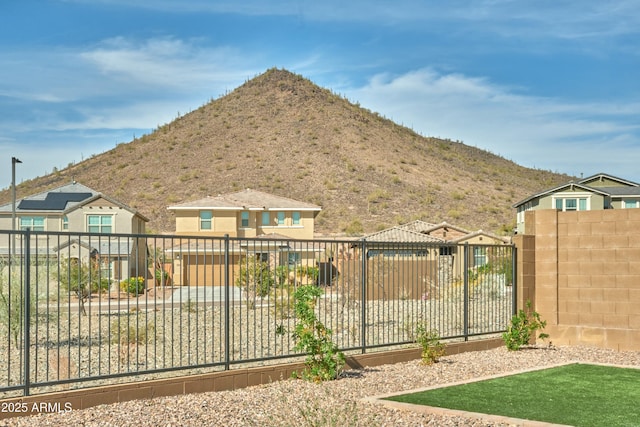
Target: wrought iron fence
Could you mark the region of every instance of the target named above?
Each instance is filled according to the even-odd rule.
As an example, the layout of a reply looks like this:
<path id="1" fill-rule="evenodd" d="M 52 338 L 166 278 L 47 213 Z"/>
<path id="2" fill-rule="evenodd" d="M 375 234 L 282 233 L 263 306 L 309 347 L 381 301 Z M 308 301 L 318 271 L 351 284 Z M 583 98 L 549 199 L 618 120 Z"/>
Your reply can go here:
<path id="1" fill-rule="evenodd" d="M 156 378 L 180 371 L 199 372 L 298 357 L 292 335 L 296 323 L 293 292 L 299 285 L 321 286 L 325 291 L 315 307 L 318 317 L 332 332 L 332 337 L 342 351 L 358 353 L 413 343 L 417 323 L 425 323 L 444 339 L 461 339 L 504 332 L 514 310 L 514 246 L 376 242 L 361 240 L 295 240 L 264 236 L 253 238 L 90 234 L 86 233 L 2 232 L 0 240 L 0 303 L 0 393 L 8 397 L 135 379 Z"/>

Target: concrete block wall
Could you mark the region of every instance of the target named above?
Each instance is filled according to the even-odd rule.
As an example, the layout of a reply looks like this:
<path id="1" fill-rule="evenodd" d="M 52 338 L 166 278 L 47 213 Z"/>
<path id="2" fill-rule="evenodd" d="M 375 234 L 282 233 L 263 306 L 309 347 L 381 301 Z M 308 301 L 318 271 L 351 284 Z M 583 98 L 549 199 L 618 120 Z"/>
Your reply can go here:
<path id="1" fill-rule="evenodd" d="M 550 340 L 556 345 L 590 345 L 618 350 L 640 350 L 640 209 L 620 209 L 580 212 L 560 212 L 555 210 L 527 211 L 525 235 L 516 236 L 514 241 L 518 249 L 518 291 L 523 288 L 517 305 L 522 308 L 527 299 L 532 301 L 536 310 L 547 323 L 546 332 L 550 334 Z M 531 278 L 532 264 L 534 273 Z"/>

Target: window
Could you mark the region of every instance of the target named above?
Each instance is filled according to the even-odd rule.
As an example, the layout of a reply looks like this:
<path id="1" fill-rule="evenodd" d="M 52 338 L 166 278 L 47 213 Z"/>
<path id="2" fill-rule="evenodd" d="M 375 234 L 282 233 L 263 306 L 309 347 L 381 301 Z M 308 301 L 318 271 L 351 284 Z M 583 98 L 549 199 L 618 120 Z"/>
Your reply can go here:
<path id="1" fill-rule="evenodd" d="M 88 222 L 87 231 L 91 233 L 101 233 L 103 234 L 108 233 L 112 233 L 112 215 L 88 215 Z"/>
<path id="2" fill-rule="evenodd" d="M 212 212 L 210 211 L 200 211 L 200 230 L 212 230 Z"/>
<path id="3" fill-rule="evenodd" d="M 453 247 L 449 246 L 445 246 L 443 247 L 439 247 L 439 255 L 442 256 L 449 256 L 453 254 Z"/>
<path id="4" fill-rule="evenodd" d="M 486 264 L 487 262 L 486 247 L 475 247 L 473 248 L 474 260 L 474 266 L 482 266 Z"/>
<path id="5" fill-rule="evenodd" d="M 244 211 L 242 212 L 241 213 L 241 227 L 245 228 L 249 227 L 249 213 L 248 211 Z"/>
<path id="6" fill-rule="evenodd" d="M 281 226 L 285 225 L 285 213 L 283 212 L 277 212 L 277 223 L 280 227 Z"/>
<path id="7" fill-rule="evenodd" d="M 288 255 L 288 265 L 290 266 L 294 266 L 300 263 L 301 261 L 301 254 L 296 252 L 289 252 Z"/>
<path id="8" fill-rule="evenodd" d="M 20 229 L 25 230 L 28 228 L 34 231 L 45 231 L 45 224 L 44 217 L 20 217 Z"/>
<path id="9" fill-rule="evenodd" d="M 588 198 L 566 197 L 555 198 L 555 209 L 563 211 L 582 211 L 589 210 L 588 202 Z"/>
<path id="10" fill-rule="evenodd" d="M 624 208 L 637 208 L 638 206 L 638 200 L 633 199 L 629 199 L 624 201 Z"/>
<path id="11" fill-rule="evenodd" d="M 68 230 L 69 228 L 69 223 L 68 218 L 65 214 L 62 219 L 62 230 Z"/>
<path id="12" fill-rule="evenodd" d="M 265 226 L 269 226 L 270 224 L 270 213 L 268 212 L 263 212 L 262 215 L 262 225 Z"/>
<path id="13" fill-rule="evenodd" d="M 300 212 L 293 212 L 292 215 L 292 225 L 300 225 L 301 221 L 300 222 L 301 218 Z"/>

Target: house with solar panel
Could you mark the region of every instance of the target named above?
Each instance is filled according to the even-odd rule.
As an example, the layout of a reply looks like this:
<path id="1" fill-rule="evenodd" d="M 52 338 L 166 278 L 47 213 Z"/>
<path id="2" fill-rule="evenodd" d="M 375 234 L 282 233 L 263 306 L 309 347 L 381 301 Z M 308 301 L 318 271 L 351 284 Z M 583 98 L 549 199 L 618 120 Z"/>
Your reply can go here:
<path id="1" fill-rule="evenodd" d="M 74 181 L 68 184 L 17 200 L 14 208 L 13 202 L 0 206 L 0 230 L 12 230 L 15 223 L 15 229 L 23 231 L 29 229 L 32 233 L 29 246 L 31 254 L 40 257 L 71 258 L 83 262 L 95 261 L 100 263 L 102 274 L 115 282 L 133 276 L 146 275 L 147 251 L 143 236 L 148 219 L 136 210 L 110 197 Z M 14 237 L 9 233 L 2 233 L 0 239 L 0 257 L 13 256 L 23 254 L 27 246 L 22 233 Z"/>

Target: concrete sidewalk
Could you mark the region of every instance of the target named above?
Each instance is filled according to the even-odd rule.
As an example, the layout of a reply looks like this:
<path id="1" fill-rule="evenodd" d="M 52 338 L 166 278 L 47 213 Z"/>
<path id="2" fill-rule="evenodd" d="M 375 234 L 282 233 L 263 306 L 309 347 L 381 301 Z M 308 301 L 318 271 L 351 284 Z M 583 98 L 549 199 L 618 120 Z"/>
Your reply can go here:
<path id="1" fill-rule="evenodd" d="M 189 302 L 194 303 L 212 302 L 219 301 L 225 301 L 225 288 L 221 286 L 184 286 L 174 291 L 170 299 L 171 302 L 176 303 L 185 303 Z M 229 301 L 241 301 L 241 289 L 235 286 L 231 286 L 229 289 Z"/>

